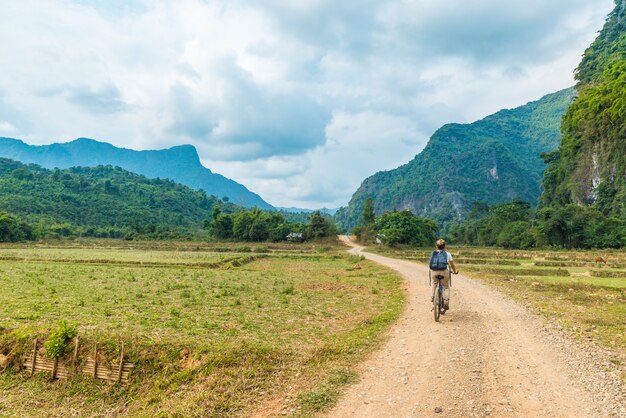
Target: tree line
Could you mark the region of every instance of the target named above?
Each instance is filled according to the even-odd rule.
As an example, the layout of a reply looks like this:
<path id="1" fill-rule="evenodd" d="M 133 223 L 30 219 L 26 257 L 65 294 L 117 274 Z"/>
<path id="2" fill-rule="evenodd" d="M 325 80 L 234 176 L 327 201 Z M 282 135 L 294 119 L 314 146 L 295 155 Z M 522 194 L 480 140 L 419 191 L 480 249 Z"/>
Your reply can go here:
<path id="1" fill-rule="evenodd" d="M 0 241 L 10 242 L 49 238 L 71 237 L 171 239 L 228 239 L 246 241 L 285 241 L 291 232 L 296 239 L 313 239 L 337 233 L 332 220 L 318 212 L 311 215 L 303 222 L 289 221 L 282 213 L 243 208 L 229 202 L 165 179 L 151 179 L 113 166 L 83 167 L 49 170 L 33 164 L 26 165 L 16 161 L 0 158 Z"/>
<path id="2" fill-rule="evenodd" d="M 472 212 L 464 222 L 453 224 L 450 228 L 449 235 L 451 241 L 460 244 L 484 246 L 497 246 L 521 249 L 549 247 L 571 249 L 611 248 L 621 248 L 626 246 L 626 221 L 618 216 L 607 216 L 596 207 L 571 204 L 555 207 L 542 207 L 533 210 L 529 203 L 518 200 L 491 206 L 480 203 L 474 204 Z"/>
<path id="3" fill-rule="evenodd" d="M 213 238 L 221 240 L 252 241 L 252 242 L 267 241 L 275 242 L 288 240 L 299 241 L 321 238 L 338 234 L 332 218 L 323 216 L 318 210 L 310 215 L 307 223 L 293 222 L 286 219 L 281 212 L 267 212 L 256 208 L 248 210 L 239 210 L 233 213 L 226 213 L 219 206 L 215 206 L 213 212 L 211 220 L 206 222 L 206 226 Z"/>
<path id="4" fill-rule="evenodd" d="M 353 232 L 361 242 L 370 242 L 377 241 L 392 246 L 406 244 L 416 246 L 429 246 L 433 244 L 436 239 L 436 235 L 439 229 L 437 224 L 434 220 L 417 217 L 410 210 L 394 211 L 388 212 L 377 218 L 374 211 L 374 202 L 371 197 L 366 199 L 362 213 L 359 221 L 359 225 L 353 229 Z"/>
<path id="5" fill-rule="evenodd" d="M 581 249 L 602 248 L 622 248 L 626 246 L 626 220 L 616 216 L 607 216 L 598 207 L 569 204 L 559 207 L 542 207 L 535 209 L 527 202 L 515 198 L 515 200 L 491 206 L 481 202 L 474 203 L 470 213 L 464 221 L 452 223 L 446 235 L 447 240 L 451 243 L 459 245 L 484 246 L 496 246 L 514 249 L 547 248 Z M 417 217 L 408 210 L 388 212 L 379 217 L 374 216 L 373 201 L 370 197 L 366 202 L 360 220 L 360 225 L 352 230 L 362 242 L 372 242 L 377 240 L 384 244 L 392 245 L 406 244 L 416 246 L 431 246 L 436 239 L 439 229 L 435 221 Z"/>

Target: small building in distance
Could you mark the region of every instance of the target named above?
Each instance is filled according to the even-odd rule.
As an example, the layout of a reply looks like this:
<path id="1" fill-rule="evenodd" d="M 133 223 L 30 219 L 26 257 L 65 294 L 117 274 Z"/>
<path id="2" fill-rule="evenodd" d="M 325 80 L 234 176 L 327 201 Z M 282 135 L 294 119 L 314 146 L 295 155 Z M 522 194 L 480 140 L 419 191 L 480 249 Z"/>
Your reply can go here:
<path id="1" fill-rule="evenodd" d="M 288 242 L 303 242 L 304 240 L 304 234 L 299 232 L 292 232 L 288 234 L 286 238 Z"/>

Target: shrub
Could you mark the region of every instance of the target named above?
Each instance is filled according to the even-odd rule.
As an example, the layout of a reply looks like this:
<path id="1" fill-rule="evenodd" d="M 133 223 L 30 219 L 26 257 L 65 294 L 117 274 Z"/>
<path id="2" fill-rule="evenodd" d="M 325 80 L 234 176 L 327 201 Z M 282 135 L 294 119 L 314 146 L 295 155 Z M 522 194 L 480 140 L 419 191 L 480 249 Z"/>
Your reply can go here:
<path id="1" fill-rule="evenodd" d="M 77 327 L 73 324 L 69 324 L 66 320 L 62 320 L 57 323 L 57 328 L 51 333 L 49 338 L 44 345 L 47 355 L 52 358 L 59 358 L 65 353 L 72 338 L 77 335 Z"/>

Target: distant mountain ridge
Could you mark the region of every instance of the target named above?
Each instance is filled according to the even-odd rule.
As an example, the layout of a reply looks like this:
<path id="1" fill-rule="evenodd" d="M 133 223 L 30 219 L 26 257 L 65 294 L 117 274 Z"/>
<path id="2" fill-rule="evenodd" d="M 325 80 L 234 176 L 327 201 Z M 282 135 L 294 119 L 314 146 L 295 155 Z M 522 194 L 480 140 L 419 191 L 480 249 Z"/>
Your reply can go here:
<path id="1" fill-rule="evenodd" d="M 358 224 L 366 198 L 374 198 L 375 212 L 381 214 L 388 211 L 408 209 L 417 215 L 437 220 L 443 226 L 462 219 L 469 213 L 474 202 L 497 203 L 518 198 L 535 205 L 541 193 L 541 179 L 546 166 L 540 154 L 556 150 L 560 140 L 560 125 L 562 117 L 575 95 L 575 88 L 569 88 L 514 109 L 503 110 L 471 124 L 447 124 L 434 133 L 426 147 L 410 162 L 393 170 L 378 173 L 366 179 L 352 197 L 348 206 L 339 210 L 334 217 L 341 228 L 350 229 Z"/>
<path id="2" fill-rule="evenodd" d="M 262 209 L 275 209 L 258 195 L 248 190 L 245 186 L 212 171 L 202 165 L 196 149 L 190 145 L 181 145 L 166 149 L 140 151 L 117 147 L 111 144 L 87 138 L 80 138 L 70 142 L 37 146 L 28 144 L 18 139 L 0 137 L 0 156 L 26 163 L 34 163 L 46 168 L 92 167 L 100 165 L 118 166 L 126 170 L 152 178 L 170 179 L 197 190 L 203 190 L 208 194 L 221 198 L 228 197 L 230 202 L 247 207 L 257 206 Z"/>
<path id="3" fill-rule="evenodd" d="M 291 213 L 312 213 L 318 211 L 325 214 L 332 216 L 337 212 L 338 208 L 326 208 L 326 207 L 318 209 L 312 209 L 292 207 L 278 207 L 277 205 L 276 209 L 280 211 Z"/>

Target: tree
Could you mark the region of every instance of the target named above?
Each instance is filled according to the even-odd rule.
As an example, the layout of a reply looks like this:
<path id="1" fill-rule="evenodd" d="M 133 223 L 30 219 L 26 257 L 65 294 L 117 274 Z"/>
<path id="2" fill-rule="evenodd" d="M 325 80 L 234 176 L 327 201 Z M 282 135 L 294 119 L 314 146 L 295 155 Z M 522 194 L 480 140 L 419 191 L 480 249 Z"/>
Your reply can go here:
<path id="1" fill-rule="evenodd" d="M 228 214 L 218 214 L 216 218 L 215 216 L 211 225 L 211 233 L 213 237 L 220 239 L 228 239 L 233 237 L 233 219 L 232 215 Z"/>
<path id="2" fill-rule="evenodd" d="M 375 221 L 374 202 L 373 198 L 369 197 L 368 197 L 365 202 L 362 214 L 363 224 L 363 226 L 368 226 L 374 224 Z"/>
<path id="3" fill-rule="evenodd" d="M 416 217 L 411 211 L 407 210 L 388 212 L 384 214 L 376 221 L 375 228 L 384 243 L 388 245 L 407 244 L 425 246 L 430 245 L 436 240 L 435 233 L 439 230 L 435 221 Z"/>
<path id="4" fill-rule="evenodd" d="M 0 242 L 15 242 L 33 239 L 34 236 L 32 227 L 23 222 L 22 222 L 12 215 L 5 212 L 0 212 Z"/>
<path id="5" fill-rule="evenodd" d="M 497 240 L 497 245 L 505 248 L 522 249 L 528 249 L 535 246 L 535 238 L 532 232 L 532 228 L 530 223 L 525 221 L 516 221 L 507 224 L 498 235 Z"/>
<path id="6" fill-rule="evenodd" d="M 250 225 L 249 236 L 250 241 L 258 242 L 267 240 L 269 236 L 269 232 L 268 227 L 269 223 L 266 218 L 261 217 L 257 217 L 257 218 L 253 220 L 252 224 Z"/>
<path id="7" fill-rule="evenodd" d="M 234 215 L 233 222 L 233 236 L 236 240 L 245 241 L 250 241 L 250 230 L 252 225 L 254 221 L 254 216 L 251 211 L 242 211 Z"/>
<path id="8" fill-rule="evenodd" d="M 268 239 L 273 242 L 277 242 L 284 241 L 289 233 L 294 232 L 301 232 L 295 230 L 299 228 L 297 228 L 288 222 L 284 222 L 270 227 Z"/>
<path id="9" fill-rule="evenodd" d="M 307 238 L 312 239 L 330 236 L 336 233 L 336 229 L 333 223 L 322 215 L 320 211 L 316 211 L 310 216 L 306 231 Z"/>
<path id="10" fill-rule="evenodd" d="M 507 224 L 513 222 L 522 221 L 529 222 L 532 214 L 530 204 L 517 199 L 512 201 L 492 206 L 487 213 L 487 215 L 473 224 L 473 226 L 476 231 L 477 235 L 475 243 L 479 245 L 493 246 L 497 244 L 497 240 L 499 235 Z"/>

